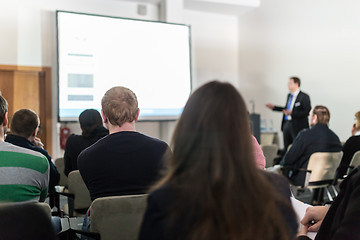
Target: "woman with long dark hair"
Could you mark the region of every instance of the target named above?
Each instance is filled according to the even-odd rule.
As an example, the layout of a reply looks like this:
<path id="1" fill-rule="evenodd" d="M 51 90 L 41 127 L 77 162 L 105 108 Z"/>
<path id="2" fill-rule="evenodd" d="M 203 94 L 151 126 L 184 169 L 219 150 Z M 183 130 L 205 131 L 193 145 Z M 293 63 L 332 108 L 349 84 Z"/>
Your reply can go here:
<path id="1" fill-rule="evenodd" d="M 173 153 L 169 159 L 169 168 L 166 174 L 149 195 L 147 208 L 140 232 L 139 239 L 170 239 L 205 240 L 266 239 L 291 239 L 295 237 L 297 229 L 297 222 L 289 200 L 290 194 L 289 186 L 285 179 L 279 176 L 267 173 L 258 169 L 254 159 L 247 111 L 244 101 L 239 93 L 231 84 L 214 81 L 206 84 L 195 91 L 190 97 L 177 124 L 172 141 Z"/>

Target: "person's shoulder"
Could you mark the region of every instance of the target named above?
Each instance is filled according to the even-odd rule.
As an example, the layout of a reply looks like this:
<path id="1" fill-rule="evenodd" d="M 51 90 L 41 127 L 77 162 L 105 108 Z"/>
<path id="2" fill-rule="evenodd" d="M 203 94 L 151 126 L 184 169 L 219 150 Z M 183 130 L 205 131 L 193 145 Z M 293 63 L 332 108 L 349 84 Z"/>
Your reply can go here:
<path id="1" fill-rule="evenodd" d="M 276 190 L 277 189 L 283 194 L 290 197 L 291 194 L 290 189 L 290 184 L 288 180 L 283 176 L 282 175 L 266 171 L 262 171 L 268 181 L 272 183 L 273 186 L 276 186 Z"/>
<path id="2" fill-rule="evenodd" d="M 309 97 L 309 95 L 301 90 L 300 89 L 299 95 L 300 95 L 304 96 Z"/>
<path id="3" fill-rule="evenodd" d="M 49 165 L 47 158 L 42 153 L 26 148 L 17 146 L 13 144 L 5 142 L 3 142 L 0 146 L 0 151 L 4 157 L 4 158 L 11 159 L 20 159 L 24 161 L 22 162 L 27 162 L 26 164 L 30 166 L 31 165 L 32 165 L 36 166 L 37 170 L 44 172 L 48 169 Z"/>
<path id="4" fill-rule="evenodd" d="M 152 144 L 166 146 L 167 148 L 168 144 L 166 142 L 157 138 L 152 137 L 141 133 L 137 132 L 138 136 L 143 139 L 143 140 L 148 142 Z"/>

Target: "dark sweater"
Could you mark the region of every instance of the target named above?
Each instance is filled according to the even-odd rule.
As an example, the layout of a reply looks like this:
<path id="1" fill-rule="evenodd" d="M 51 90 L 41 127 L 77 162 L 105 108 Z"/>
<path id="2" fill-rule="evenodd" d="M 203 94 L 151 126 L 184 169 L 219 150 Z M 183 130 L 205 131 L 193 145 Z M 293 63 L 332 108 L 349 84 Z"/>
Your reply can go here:
<path id="1" fill-rule="evenodd" d="M 77 164 L 77 160 L 78 156 L 81 152 L 82 151 L 96 142 L 100 139 L 109 134 L 108 130 L 102 126 L 100 126 L 94 130 L 90 136 L 77 135 L 73 134 L 69 136 L 66 143 L 64 156 L 65 166 L 64 173 L 67 177 L 70 172 L 74 170 L 78 170 Z"/>
<path id="2" fill-rule="evenodd" d="M 168 146 L 165 142 L 142 134 L 137 132 L 124 131 L 111 134 L 101 139 L 97 142 L 80 153 L 78 157 L 78 164 L 79 170 L 84 181 L 90 192 L 91 198 L 93 200 L 100 197 L 139 194 L 147 193 L 149 187 L 159 178 L 159 172 L 163 165 L 162 158 Z"/>
<path id="3" fill-rule="evenodd" d="M 51 160 L 51 157 L 45 149 L 36 146 L 24 137 L 19 136 L 11 134 L 10 134 L 6 136 L 5 142 L 7 142 L 11 143 L 20 147 L 22 147 L 35 151 L 42 153 L 48 160 L 49 161 L 50 169 L 49 190 L 51 190 L 58 184 L 60 177 L 60 175 L 55 166 Z"/>

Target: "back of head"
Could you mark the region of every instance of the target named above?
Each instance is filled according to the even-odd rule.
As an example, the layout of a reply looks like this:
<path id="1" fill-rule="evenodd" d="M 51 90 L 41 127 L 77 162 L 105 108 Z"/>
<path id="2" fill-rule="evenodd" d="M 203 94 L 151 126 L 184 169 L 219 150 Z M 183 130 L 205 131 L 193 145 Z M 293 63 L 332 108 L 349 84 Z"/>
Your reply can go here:
<path id="1" fill-rule="evenodd" d="M 173 155 L 171 159 L 168 173 L 159 185 L 167 185 L 174 190 L 176 197 L 171 209 L 173 222 L 183 218 L 184 211 L 187 217 L 183 228 L 189 230 L 179 239 L 229 239 L 269 239 L 276 236 L 283 240 L 285 229 L 279 224 L 283 223 L 275 206 L 273 196 L 263 189 L 272 189 L 267 184 L 262 174 L 257 170 L 253 154 L 247 109 L 244 101 L 240 94 L 231 84 L 214 81 L 206 84 L 195 91 L 190 97 L 177 124 L 172 140 L 173 148 Z M 255 230 L 261 225 L 261 231 Z M 263 199 L 267 199 L 265 205 Z M 265 212 L 263 208 L 268 208 Z M 261 216 L 260 220 L 257 216 Z"/>
<path id="2" fill-rule="evenodd" d="M 116 125 L 121 127 L 125 122 L 131 122 L 135 121 L 138 111 L 138 103 L 136 95 L 129 89 L 124 87 L 113 87 L 106 92 L 102 99 L 102 110 L 111 124 L 116 126 Z"/>
<path id="3" fill-rule="evenodd" d="M 79 116 L 79 120 L 80 126 L 82 130 L 82 135 L 86 137 L 89 137 L 95 129 L 103 124 L 102 119 L 100 114 L 97 110 L 93 109 L 85 109 Z"/>
<path id="4" fill-rule="evenodd" d="M 3 96 L 0 95 L 0 126 L 2 122 L 3 123 L 5 116 L 5 115 L 8 110 L 8 104 L 6 100 Z"/>
<path id="5" fill-rule="evenodd" d="M 355 127 L 356 130 L 360 130 L 360 111 L 358 111 L 355 115 L 356 118 Z"/>
<path id="6" fill-rule="evenodd" d="M 11 126 L 10 124 L 11 133 L 20 136 L 27 138 L 30 137 L 39 126 L 40 125 L 40 121 L 38 116 L 33 110 L 27 109 L 21 109 L 17 111 L 16 111 L 13 116 L 11 120 Z"/>
<path id="7" fill-rule="evenodd" d="M 326 106 L 320 105 L 318 105 L 314 107 L 312 114 L 317 116 L 318 122 L 319 123 L 328 125 L 330 120 L 330 114 L 329 110 Z"/>

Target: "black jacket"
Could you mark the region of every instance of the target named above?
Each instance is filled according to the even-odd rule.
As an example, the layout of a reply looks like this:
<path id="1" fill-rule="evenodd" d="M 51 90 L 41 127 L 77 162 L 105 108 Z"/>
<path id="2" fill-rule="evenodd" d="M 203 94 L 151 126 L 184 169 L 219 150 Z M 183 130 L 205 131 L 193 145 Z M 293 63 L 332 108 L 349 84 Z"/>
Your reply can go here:
<path id="1" fill-rule="evenodd" d="M 353 156 L 355 153 L 356 152 L 360 150 L 360 136 L 353 136 L 349 138 L 343 146 L 342 152 L 343 150 L 343 156 L 340 164 L 338 169 L 337 170 L 337 178 L 343 178 L 344 175 L 348 173 L 347 172 L 348 168 Z"/>
<path id="2" fill-rule="evenodd" d="M 356 240 L 360 239 L 360 196 L 360 166 L 350 173 L 346 179 L 341 183 L 340 188 L 340 192 L 331 206 L 326 215 L 316 236 L 315 240 Z M 300 239 L 310 239 L 306 237 L 302 236 L 297 239 Z"/>
<path id="3" fill-rule="evenodd" d="M 317 152 L 338 152 L 342 150 L 341 142 L 338 137 L 333 131 L 329 129 L 327 125 L 319 123 L 309 129 L 305 129 L 298 134 L 294 141 L 292 146 L 289 150 L 285 155 L 283 160 L 280 165 L 297 169 L 301 168 L 306 170 L 311 154 Z M 306 172 L 302 171 L 295 171 L 289 178 L 292 183 L 297 186 L 303 186 L 305 180 Z"/>
<path id="4" fill-rule="evenodd" d="M 64 159 L 65 165 L 64 173 L 67 177 L 70 172 L 74 170 L 78 170 L 77 163 L 77 158 L 80 153 L 85 149 L 95 143 L 100 139 L 109 134 L 108 130 L 102 126 L 96 128 L 89 137 L 86 137 L 82 135 L 77 135 L 73 134 L 68 137 L 65 147 Z"/>
<path id="5" fill-rule="evenodd" d="M 176 196 L 176 192 L 167 186 L 165 186 L 156 190 L 149 195 L 147 202 L 147 208 L 143 220 L 138 240 L 170 240 L 177 239 L 186 231 L 186 227 L 184 227 L 190 220 L 186 220 L 186 213 L 184 213 L 183 221 L 173 223 L 173 227 L 169 227 L 170 218 L 169 209 L 173 201 Z M 278 191 L 278 193 L 285 197 L 290 204 L 290 195 L 291 195 L 288 181 L 283 177 L 279 175 L 263 171 L 269 181 L 275 186 Z M 289 239 L 294 239 L 298 228 L 298 223 L 294 213 L 283 205 L 281 204 L 277 204 L 287 224 Z M 243 193 L 238 193 L 234 192 L 234 194 L 241 194 Z"/>
<path id="6" fill-rule="evenodd" d="M 308 116 L 311 109 L 311 104 L 309 95 L 301 91 L 300 91 L 295 101 L 291 116 L 292 120 L 292 126 L 296 136 L 302 129 L 309 128 L 308 121 Z M 287 101 L 286 99 L 285 107 L 276 106 L 275 105 L 273 110 L 276 111 L 282 111 L 287 108 L 286 107 L 290 96 L 290 92 L 287 96 Z M 285 121 L 285 115 L 283 115 L 281 130 L 283 130 L 283 126 Z"/>

